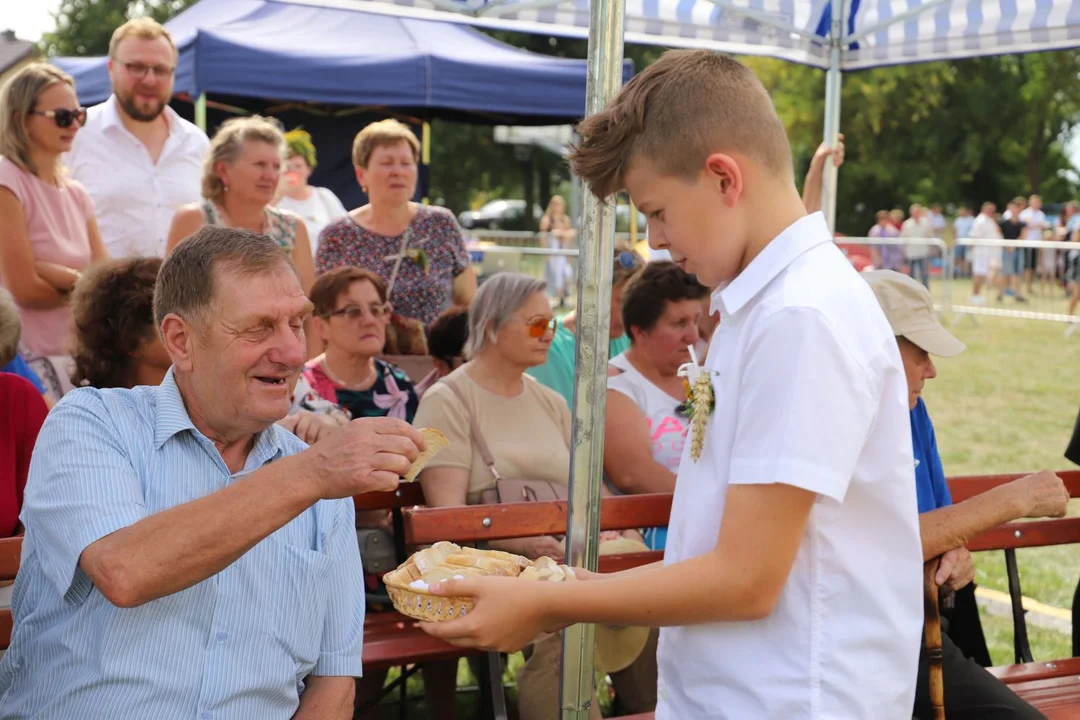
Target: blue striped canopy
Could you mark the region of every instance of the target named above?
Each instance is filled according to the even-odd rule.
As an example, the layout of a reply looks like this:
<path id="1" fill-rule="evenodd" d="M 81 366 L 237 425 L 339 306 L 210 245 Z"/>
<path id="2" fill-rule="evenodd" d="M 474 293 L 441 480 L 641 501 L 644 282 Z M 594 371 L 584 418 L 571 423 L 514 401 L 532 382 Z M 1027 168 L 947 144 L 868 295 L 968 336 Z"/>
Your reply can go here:
<path id="1" fill-rule="evenodd" d="M 852 70 L 885 65 L 1058 49 L 1080 46 L 1080 0 L 626 0 L 625 38 L 628 42 L 679 47 L 703 47 L 738 54 L 765 55 L 827 69 L 833 40 L 842 44 L 841 69 Z M 278 2 L 362 9 L 366 11 L 453 21 L 493 29 L 512 30 L 570 37 L 588 37 L 589 0 L 273 0 Z M 832 12 L 840 12 L 842 38 L 832 38 Z"/>

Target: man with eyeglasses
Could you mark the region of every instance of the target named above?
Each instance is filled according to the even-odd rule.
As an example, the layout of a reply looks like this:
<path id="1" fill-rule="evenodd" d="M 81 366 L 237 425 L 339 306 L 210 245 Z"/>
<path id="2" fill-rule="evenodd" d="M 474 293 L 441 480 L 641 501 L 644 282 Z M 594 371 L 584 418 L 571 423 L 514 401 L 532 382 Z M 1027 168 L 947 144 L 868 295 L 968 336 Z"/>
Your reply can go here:
<path id="1" fill-rule="evenodd" d="M 85 124 L 63 161 L 73 177 L 84 185 L 95 202 L 97 220 L 107 249 L 111 257 L 152 256 L 164 257 L 171 220 L 178 206 L 200 201 L 202 167 L 210 142 L 201 130 L 181 117 L 167 105 L 172 95 L 178 52 L 168 30 L 150 18 L 137 18 L 119 27 L 111 37 L 108 64 L 113 93 L 107 101 L 89 109 Z"/>

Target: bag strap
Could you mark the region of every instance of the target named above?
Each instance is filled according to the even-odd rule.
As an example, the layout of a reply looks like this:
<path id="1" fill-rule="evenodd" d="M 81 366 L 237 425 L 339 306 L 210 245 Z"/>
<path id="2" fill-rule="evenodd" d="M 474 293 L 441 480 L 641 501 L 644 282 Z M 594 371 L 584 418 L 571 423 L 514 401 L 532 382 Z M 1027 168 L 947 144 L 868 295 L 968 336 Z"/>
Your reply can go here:
<path id="1" fill-rule="evenodd" d="M 494 459 L 486 442 L 480 430 L 474 414 L 470 410 L 463 392 L 457 387 L 456 378 L 454 382 L 449 381 L 449 377 L 444 377 L 440 382 L 446 384 L 460 401 L 468 417 L 473 441 L 476 445 L 482 459 L 491 472 L 497 482 L 502 479 L 495 466 Z"/>
<path id="2" fill-rule="evenodd" d="M 396 259 L 387 287 L 387 299 L 389 300 L 391 297 L 400 268 L 405 256 L 405 252 L 409 243 L 411 226 L 406 228 L 402 236 L 402 244 Z"/>

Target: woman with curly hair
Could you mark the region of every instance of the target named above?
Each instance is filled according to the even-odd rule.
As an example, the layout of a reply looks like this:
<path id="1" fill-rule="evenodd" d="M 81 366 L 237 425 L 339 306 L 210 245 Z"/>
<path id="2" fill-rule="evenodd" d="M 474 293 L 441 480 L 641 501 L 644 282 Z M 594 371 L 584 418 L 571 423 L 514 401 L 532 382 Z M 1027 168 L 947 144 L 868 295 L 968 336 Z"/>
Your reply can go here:
<path id="1" fill-rule="evenodd" d="M 162 262 L 161 258 L 134 258 L 101 263 L 95 266 L 76 284 L 72 299 L 74 348 L 72 381 L 75 386 L 89 386 L 97 388 L 130 388 L 140 385 L 157 385 L 163 380 L 171 364 L 154 326 L 152 306 L 156 279 Z"/>
<path id="2" fill-rule="evenodd" d="M 316 252 L 319 235 L 326 225 L 345 216 L 347 212 L 340 200 L 329 188 L 312 186 L 307 182 L 317 165 L 316 152 L 309 133 L 299 127 L 285 133 L 286 149 L 286 161 L 282 184 L 280 189 L 281 195 L 276 203 L 277 208 L 294 212 L 301 217 L 306 225 L 312 252 Z"/>

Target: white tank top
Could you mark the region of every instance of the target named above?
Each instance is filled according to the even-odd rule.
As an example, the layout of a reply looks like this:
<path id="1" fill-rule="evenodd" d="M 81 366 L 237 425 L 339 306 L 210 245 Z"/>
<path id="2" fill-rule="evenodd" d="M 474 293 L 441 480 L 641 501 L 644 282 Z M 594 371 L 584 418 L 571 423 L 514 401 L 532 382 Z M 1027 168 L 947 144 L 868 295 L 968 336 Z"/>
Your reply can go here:
<path id="1" fill-rule="evenodd" d="M 619 392 L 630 398 L 646 417 L 652 444 L 652 455 L 654 460 L 674 473 L 678 472 L 689 421 L 677 413 L 676 408 L 682 403 L 645 378 L 622 354 L 616 366 L 623 370 L 621 374 L 608 378 L 608 389 Z"/>

